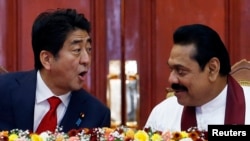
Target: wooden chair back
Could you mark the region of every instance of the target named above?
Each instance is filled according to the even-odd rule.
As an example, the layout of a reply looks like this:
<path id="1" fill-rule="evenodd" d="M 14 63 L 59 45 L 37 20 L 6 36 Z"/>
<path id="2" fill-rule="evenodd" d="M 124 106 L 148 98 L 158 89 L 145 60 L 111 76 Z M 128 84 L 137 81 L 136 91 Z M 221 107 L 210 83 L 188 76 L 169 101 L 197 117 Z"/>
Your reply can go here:
<path id="1" fill-rule="evenodd" d="M 232 65 L 231 69 L 231 73 L 230 74 L 241 84 L 239 85 L 250 86 L 250 62 L 245 59 L 243 59 L 237 62 L 233 65 Z"/>

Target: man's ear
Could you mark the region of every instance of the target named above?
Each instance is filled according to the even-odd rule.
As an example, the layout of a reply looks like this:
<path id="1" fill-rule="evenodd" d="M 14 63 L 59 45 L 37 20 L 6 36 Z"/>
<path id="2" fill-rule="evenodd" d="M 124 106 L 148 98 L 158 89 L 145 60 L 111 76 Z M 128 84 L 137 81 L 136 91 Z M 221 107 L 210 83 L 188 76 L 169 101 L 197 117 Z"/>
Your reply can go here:
<path id="1" fill-rule="evenodd" d="M 209 75 L 209 80 L 211 81 L 215 81 L 219 74 L 220 68 L 220 62 L 218 58 L 214 57 L 213 58 L 212 57 L 208 63 Z"/>
<path id="2" fill-rule="evenodd" d="M 51 65 L 53 57 L 53 55 L 48 51 L 42 50 L 40 53 L 40 60 L 42 64 L 45 69 L 50 70 L 51 69 Z"/>

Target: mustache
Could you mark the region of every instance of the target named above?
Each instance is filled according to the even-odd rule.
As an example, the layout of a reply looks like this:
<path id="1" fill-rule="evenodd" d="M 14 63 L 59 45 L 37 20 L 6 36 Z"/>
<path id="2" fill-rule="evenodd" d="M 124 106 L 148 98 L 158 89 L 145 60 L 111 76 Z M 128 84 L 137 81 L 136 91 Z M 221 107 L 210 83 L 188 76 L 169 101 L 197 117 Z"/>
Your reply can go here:
<path id="1" fill-rule="evenodd" d="M 176 84 L 172 84 L 171 87 L 173 90 L 178 91 L 188 91 L 188 90 L 184 85 Z"/>

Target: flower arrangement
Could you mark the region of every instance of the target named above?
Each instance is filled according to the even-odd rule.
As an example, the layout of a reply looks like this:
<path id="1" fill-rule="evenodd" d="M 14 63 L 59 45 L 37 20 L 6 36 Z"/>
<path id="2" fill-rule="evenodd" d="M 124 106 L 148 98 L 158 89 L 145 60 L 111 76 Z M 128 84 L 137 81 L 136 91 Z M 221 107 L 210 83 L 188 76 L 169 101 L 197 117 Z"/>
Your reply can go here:
<path id="1" fill-rule="evenodd" d="M 14 129 L 10 131 L 0 131 L 0 140 L 3 141 L 207 141 L 206 134 L 207 133 L 199 131 L 197 128 L 191 128 L 186 131 L 166 132 L 163 133 L 159 131 L 155 131 L 153 132 L 150 128 L 146 128 L 142 130 L 136 130 L 122 126 L 114 129 L 110 128 L 96 128 L 90 129 L 86 128 L 75 130 L 77 129 L 72 129 L 67 133 L 61 132 L 61 128 L 57 128 L 55 132 L 53 133 L 49 131 L 43 132 L 40 134 L 33 133 L 28 131 L 29 130 L 24 131 L 22 130 Z"/>

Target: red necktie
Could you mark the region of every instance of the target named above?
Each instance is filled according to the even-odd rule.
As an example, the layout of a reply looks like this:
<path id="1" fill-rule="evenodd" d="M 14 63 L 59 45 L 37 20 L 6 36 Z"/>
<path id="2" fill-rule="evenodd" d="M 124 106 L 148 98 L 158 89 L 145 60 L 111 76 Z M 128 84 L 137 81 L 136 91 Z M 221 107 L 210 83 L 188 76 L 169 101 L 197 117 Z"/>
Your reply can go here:
<path id="1" fill-rule="evenodd" d="M 52 97 L 48 99 L 47 99 L 50 105 L 50 109 L 49 110 L 43 118 L 40 123 L 37 129 L 36 133 L 40 134 L 41 132 L 49 130 L 49 131 L 54 132 L 56 128 L 57 122 L 57 111 L 56 113 L 58 105 L 62 102 L 61 101 L 58 97 L 54 97 L 54 96 Z"/>

